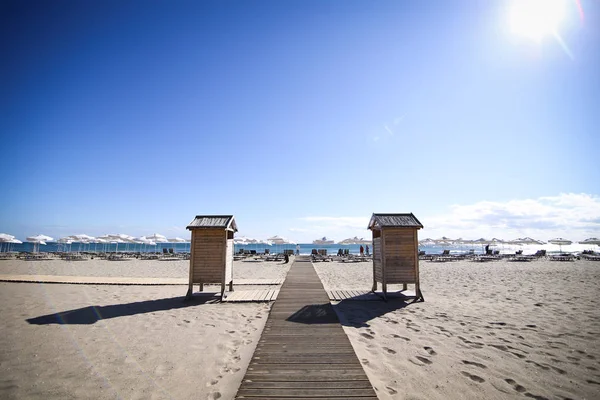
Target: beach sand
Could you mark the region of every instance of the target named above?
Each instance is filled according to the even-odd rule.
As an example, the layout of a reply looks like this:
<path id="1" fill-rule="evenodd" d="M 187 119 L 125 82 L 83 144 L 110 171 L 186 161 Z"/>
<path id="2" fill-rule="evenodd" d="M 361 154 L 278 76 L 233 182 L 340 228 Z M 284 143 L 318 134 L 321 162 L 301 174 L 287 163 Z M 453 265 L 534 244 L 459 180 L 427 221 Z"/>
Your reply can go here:
<path id="1" fill-rule="evenodd" d="M 397 300 L 386 302 L 369 302 L 347 301 L 338 302 L 335 308 L 363 366 L 380 399 L 504 399 L 508 398 L 563 399 L 600 399 L 600 263 L 587 261 L 565 262 L 536 261 L 528 263 L 455 261 L 444 263 L 420 262 L 421 287 L 427 302 L 410 304 Z M 327 289 L 370 289 L 372 281 L 372 263 L 319 263 L 314 266 Z M 401 285 L 393 285 L 392 290 L 401 290 Z"/>
<path id="2" fill-rule="evenodd" d="M 189 302 L 183 302 L 187 287 L 183 285 L 155 286 L 71 285 L 0 282 L 0 398 L 7 399 L 190 399 L 230 399 L 234 397 L 256 346 L 271 307 L 270 303 L 205 303 L 199 295 Z M 164 262 L 135 260 L 116 262 L 93 260 L 79 262 L 2 260 L 0 264 L 0 274 L 31 274 L 88 276 L 187 277 L 189 261 Z M 274 279 L 284 277 L 289 269 L 289 264 L 235 262 L 234 278 Z M 56 313 L 61 313 L 60 325 Z"/>
<path id="3" fill-rule="evenodd" d="M 600 263 L 587 261 L 512 263 L 502 261 L 483 263 L 461 261 L 444 263 L 420 262 L 422 287 L 426 302 L 410 304 L 398 300 L 369 302 L 347 301 L 333 303 L 346 331 L 380 399 L 504 399 L 509 398 L 600 399 Z M 133 286 L 0 283 L 0 398 L 23 398 L 232 399 L 243 377 L 270 310 L 269 303 L 206 303 L 198 296 L 190 303 L 183 302 L 186 286 Z M 181 278 L 187 276 L 188 261 L 163 262 L 134 260 L 122 262 L 94 260 L 80 262 L 0 260 L 0 274 L 23 274 Z M 348 264 L 332 262 L 314 264 L 327 289 L 370 289 L 372 282 L 371 263 Z M 252 263 L 235 262 L 234 275 L 237 279 L 277 279 L 286 275 L 289 265 L 268 262 Z M 56 312 L 60 312 L 63 324 L 57 324 Z"/>

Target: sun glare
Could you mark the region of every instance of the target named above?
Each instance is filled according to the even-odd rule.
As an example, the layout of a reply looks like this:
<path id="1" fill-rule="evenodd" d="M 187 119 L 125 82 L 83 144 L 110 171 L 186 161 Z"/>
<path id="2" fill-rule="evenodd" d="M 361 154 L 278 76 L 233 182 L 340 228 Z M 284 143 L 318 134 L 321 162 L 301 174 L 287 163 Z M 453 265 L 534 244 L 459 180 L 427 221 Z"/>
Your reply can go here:
<path id="1" fill-rule="evenodd" d="M 540 41 L 547 36 L 555 36 L 559 27 L 565 16 L 565 0 L 514 0 L 510 12 L 510 24 L 512 32 L 519 35 L 524 36 L 536 41 Z"/>

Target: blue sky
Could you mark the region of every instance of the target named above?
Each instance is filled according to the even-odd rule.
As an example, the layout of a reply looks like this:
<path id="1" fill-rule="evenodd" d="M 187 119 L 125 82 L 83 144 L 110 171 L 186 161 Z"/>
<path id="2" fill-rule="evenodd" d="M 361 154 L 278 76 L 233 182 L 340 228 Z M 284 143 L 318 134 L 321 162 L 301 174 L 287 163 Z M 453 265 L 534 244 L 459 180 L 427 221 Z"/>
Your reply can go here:
<path id="1" fill-rule="evenodd" d="M 185 227 L 196 214 L 235 214 L 241 235 L 266 237 L 278 234 L 302 242 L 326 235 L 338 240 L 351 236 L 367 236 L 366 224 L 372 212 L 413 212 L 426 227 L 421 236 L 537 236 L 544 240 L 557 235 L 579 239 L 600 234 L 600 167 L 598 162 L 600 114 L 600 2 L 582 0 L 583 20 L 574 1 L 566 1 L 565 16 L 557 30 L 567 50 L 551 35 L 538 42 L 511 32 L 509 21 L 510 1 L 254 1 L 8 1 L 0 6 L 1 51 L 0 78 L 1 187 L 0 231 L 22 237 L 41 233 L 55 237 L 79 233 L 99 235 L 108 233 L 186 235 Z"/>

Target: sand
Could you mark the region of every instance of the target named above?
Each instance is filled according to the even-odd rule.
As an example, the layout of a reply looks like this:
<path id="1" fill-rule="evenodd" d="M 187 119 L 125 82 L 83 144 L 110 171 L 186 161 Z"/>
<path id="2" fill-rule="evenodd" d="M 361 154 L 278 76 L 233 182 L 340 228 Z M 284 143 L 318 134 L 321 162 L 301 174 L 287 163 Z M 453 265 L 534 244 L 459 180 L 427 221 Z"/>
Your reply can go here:
<path id="1" fill-rule="evenodd" d="M 565 262 L 538 261 L 527 263 L 500 261 L 484 264 L 467 261 L 444 263 L 420 262 L 422 289 L 427 302 L 410 304 L 397 300 L 385 302 L 339 301 L 335 308 L 363 366 L 380 399 L 499 399 L 528 397 L 538 399 L 600 399 L 600 263 L 587 261 Z M 326 288 L 371 289 L 372 264 L 317 263 L 315 267 Z M 392 289 L 399 290 L 400 286 L 393 285 Z"/>
<path id="2" fill-rule="evenodd" d="M 512 263 L 501 261 L 482 264 L 462 261 L 445 263 L 421 262 L 421 277 L 425 303 L 344 301 L 334 303 L 343 325 L 380 399 L 504 399 L 509 398 L 600 399 L 600 263 L 587 261 Z M 198 296 L 190 303 L 183 302 L 184 286 L 133 286 L 0 283 L 0 398 L 22 398 L 67 399 L 71 398 L 182 399 L 232 399 L 243 377 L 270 310 L 269 303 L 206 303 Z M 89 276 L 186 277 L 188 262 L 139 261 L 115 262 L 93 260 L 80 262 L 0 260 L 0 274 L 29 274 Z M 327 289 L 371 289 L 371 263 L 344 264 L 335 262 L 314 264 Z M 288 266 L 277 263 L 235 263 L 234 274 L 237 279 L 276 279 L 286 275 Z M 57 311 L 64 324 L 57 324 Z"/>
<path id="3" fill-rule="evenodd" d="M 11 260 L 0 260 L 0 275 L 49 275 L 72 276 L 112 277 L 175 278 L 187 278 L 189 273 L 189 260 L 167 261 L 130 259 L 126 261 L 109 261 L 99 258 L 82 261 L 64 261 L 59 259 L 35 261 Z M 284 278 L 290 266 L 279 262 L 256 262 L 234 261 L 234 279 L 275 279 Z"/>
<path id="4" fill-rule="evenodd" d="M 244 375 L 270 310 L 270 303 L 206 303 L 198 295 L 192 302 L 184 302 L 186 286 L 133 286 L 0 283 L 0 398 L 7 399 L 190 399 L 230 399 L 234 397 Z M 98 259 L 80 262 L 1 260 L 0 273 L 60 275 L 186 277 L 189 262 L 140 261 L 112 262 Z M 290 266 L 277 263 L 251 263 L 235 262 L 234 278 L 279 278 L 285 276 Z"/>

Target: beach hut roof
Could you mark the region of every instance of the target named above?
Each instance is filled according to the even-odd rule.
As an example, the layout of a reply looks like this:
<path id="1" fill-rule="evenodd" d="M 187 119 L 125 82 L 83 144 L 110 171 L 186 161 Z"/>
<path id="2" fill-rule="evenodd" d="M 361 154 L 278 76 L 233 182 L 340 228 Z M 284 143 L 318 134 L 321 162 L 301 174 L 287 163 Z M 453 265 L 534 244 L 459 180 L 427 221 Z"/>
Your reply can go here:
<path id="1" fill-rule="evenodd" d="M 190 230 L 196 229 L 217 228 L 222 228 L 225 230 L 229 230 L 234 232 L 238 231 L 233 215 L 214 215 L 204 216 L 198 215 L 186 228 Z"/>
<path id="2" fill-rule="evenodd" d="M 384 227 L 406 227 L 423 228 L 423 226 L 418 220 L 412 213 L 393 214 L 375 213 L 372 216 L 367 229 L 380 229 Z"/>

